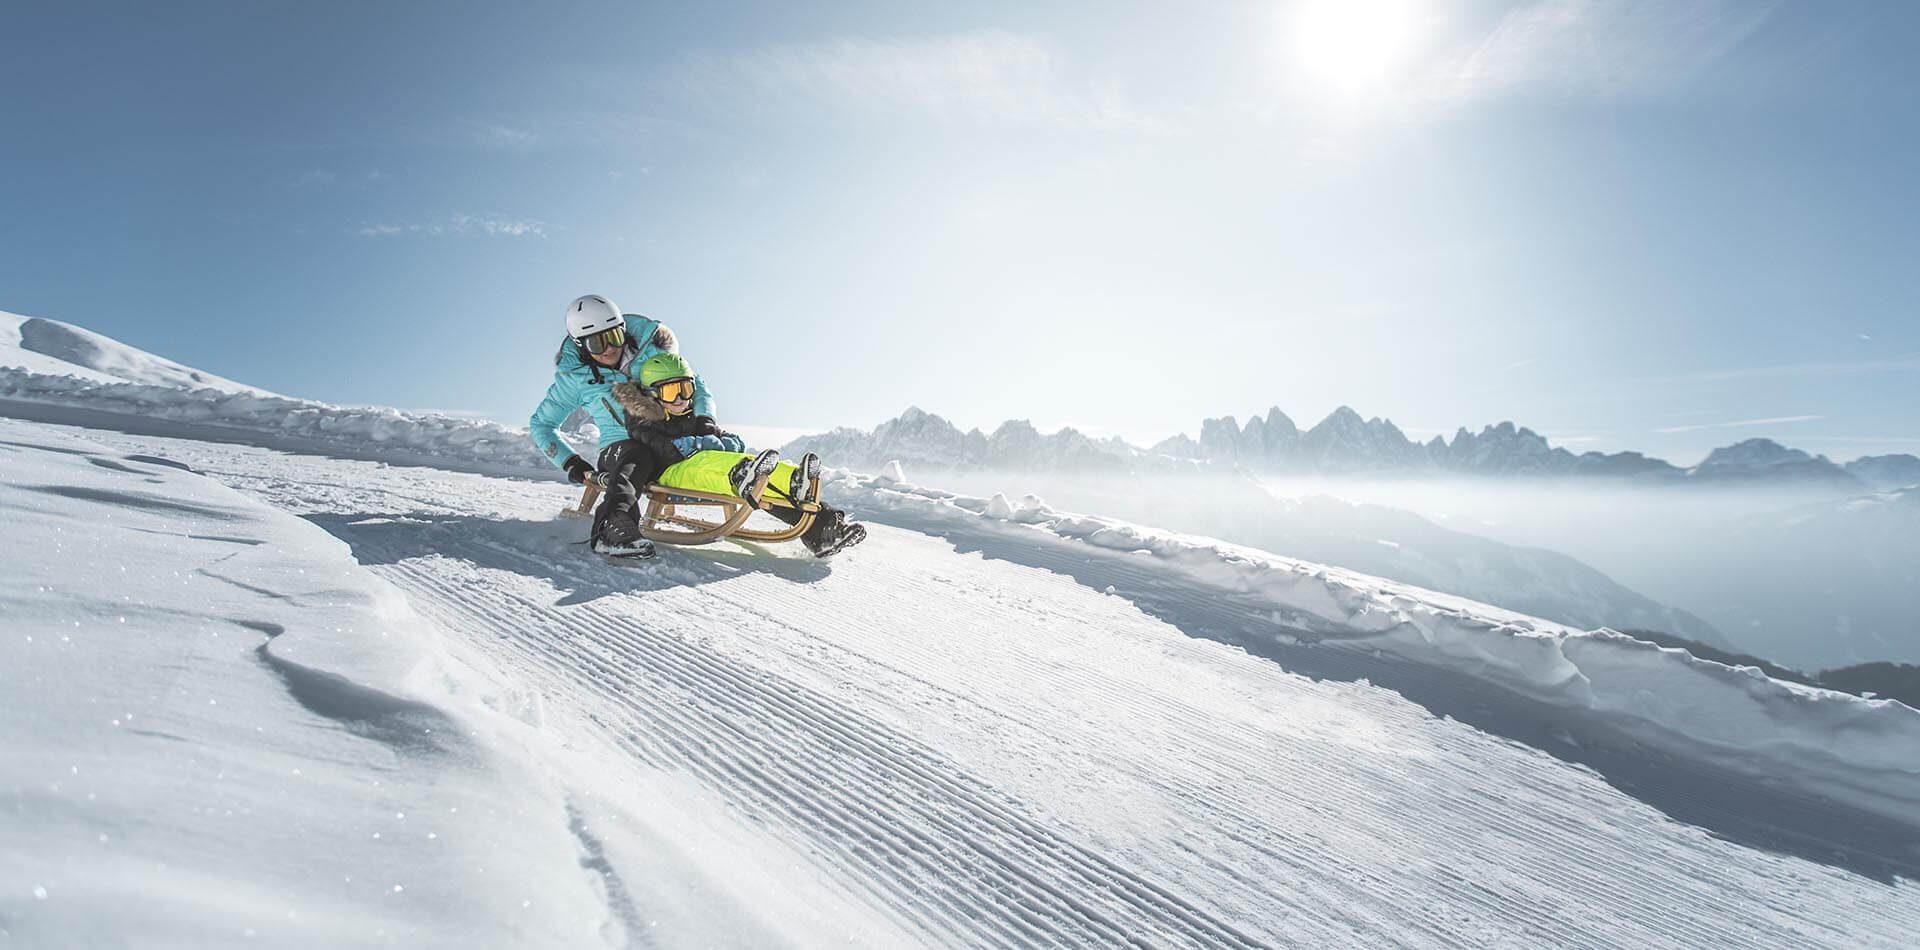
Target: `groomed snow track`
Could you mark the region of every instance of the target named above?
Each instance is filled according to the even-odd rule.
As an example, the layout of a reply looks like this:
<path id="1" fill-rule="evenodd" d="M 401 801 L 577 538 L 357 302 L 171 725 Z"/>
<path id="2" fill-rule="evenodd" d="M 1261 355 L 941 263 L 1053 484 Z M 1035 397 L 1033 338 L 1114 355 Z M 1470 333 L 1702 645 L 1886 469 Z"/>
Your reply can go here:
<path id="1" fill-rule="evenodd" d="M 1920 928 L 1913 831 L 1634 753 L 1562 717 L 1523 731 L 1509 721 L 1532 709 L 1402 664 L 1329 648 L 1260 646 L 1269 620 L 1109 553 L 936 537 L 936 526 L 877 526 L 869 543 L 828 565 L 735 545 L 664 552 L 654 564 L 608 564 L 570 543 L 580 525 L 551 520 L 568 492 L 554 485 L 143 436 L 117 436 L 122 448 L 175 459 L 307 518 L 350 544 L 356 559 L 399 587 L 423 616 L 547 708 L 546 729 L 585 728 L 565 740 L 613 748 L 604 782 L 660 771 L 680 775 L 874 914 L 936 946 L 1904 946 Z M 1811 813 L 1770 836 L 1773 817 Z"/>
<path id="2" fill-rule="evenodd" d="M 390 576 L 435 618 L 452 627 L 476 632 L 501 665 L 540 671 L 548 699 L 595 710 L 608 735 L 645 767 L 686 769 L 735 801 L 748 818 L 789 833 L 881 905 L 900 909 L 931 934 L 973 934 L 983 941 L 1016 945 L 1099 944 L 1258 946 L 1258 941 L 1175 894 L 1030 818 L 1015 803 L 914 739 L 877 722 L 855 717 L 805 686 L 727 658 L 674 634 L 643 629 L 585 609 L 554 616 L 545 604 L 512 595 L 491 603 L 442 595 L 446 578 L 436 564 L 398 564 Z"/>

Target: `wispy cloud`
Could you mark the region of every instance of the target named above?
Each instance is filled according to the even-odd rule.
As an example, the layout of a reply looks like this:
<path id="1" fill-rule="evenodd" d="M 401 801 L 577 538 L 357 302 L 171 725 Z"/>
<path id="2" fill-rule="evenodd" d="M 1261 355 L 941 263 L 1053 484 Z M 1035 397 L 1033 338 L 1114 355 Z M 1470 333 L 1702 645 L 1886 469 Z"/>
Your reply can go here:
<path id="1" fill-rule="evenodd" d="M 1529 358 L 1506 365 L 1498 371 L 1504 373 L 1519 369 L 1537 362 L 1537 358 Z"/>
<path id="2" fill-rule="evenodd" d="M 1664 382 L 1726 381 L 1801 377 L 1852 375 L 1920 370 L 1920 352 L 1890 358 L 1866 360 L 1834 361 L 1718 370 L 1658 377 L 1646 377 L 1627 380 L 1635 383 Z"/>
<path id="3" fill-rule="evenodd" d="M 677 78 L 689 92 L 709 96 L 749 95 L 754 99 L 859 112 L 1134 131 L 1168 132 L 1167 125 L 1134 109 L 1117 86 L 1097 83 L 1075 84 L 1063 79 L 1052 48 L 1037 38 L 998 31 L 901 39 L 846 38 L 815 44 L 770 46 L 737 55 L 697 57 L 684 65 Z"/>
<path id="4" fill-rule="evenodd" d="M 1822 415 L 1798 415 L 1790 416 L 1701 424 L 1666 427 L 1655 429 L 1657 433 L 1666 434 L 1690 432 L 1702 430 L 1788 424 L 1823 420 L 1828 417 Z"/>
<path id="5" fill-rule="evenodd" d="M 540 134 L 537 130 L 491 121 L 469 120 L 464 123 L 480 145 L 499 148 L 521 148 L 534 145 L 540 140 Z"/>
<path id="6" fill-rule="evenodd" d="M 422 223 L 373 223 L 358 228 L 359 235 L 373 237 L 403 236 L 408 235 L 434 237 L 468 235 L 516 237 L 526 236 L 545 237 L 549 226 L 543 221 L 512 219 L 494 215 L 457 214 L 442 220 Z"/>
<path id="7" fill-rule="evenodd" d="M 1778 3 L 1761 0 L 1538 0 L 1512 11 L 1470 51 L 1445 64 L 1437 87 L 1443 98 L 1469 99 L 1509 92 L 1542 91 L 1609 97 L 1631 97 L 1657 94 L 1685 83 L 1740 45 L 1764 24 Z"/>

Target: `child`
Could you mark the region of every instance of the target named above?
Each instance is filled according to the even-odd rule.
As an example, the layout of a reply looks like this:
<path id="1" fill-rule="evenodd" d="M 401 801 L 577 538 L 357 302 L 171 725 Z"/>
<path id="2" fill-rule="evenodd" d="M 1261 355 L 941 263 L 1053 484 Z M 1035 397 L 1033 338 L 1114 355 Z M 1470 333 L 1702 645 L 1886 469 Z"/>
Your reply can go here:
<path id="1" fill-rule="evenodd" d="M 658 353 L 641 364 L 638 385 L 618 384 L 611 393 L 624 411 L 629 447 L 619 459 L 601 459 L 600 471 L 619 474 L 637 488 L 653 483 L 711 493 L 737 495 L 756 505 L 764 499 L 751 493 L 765 474 L 767 511 L 792 525 L 802 516 L 795 503 L 809 496 L 820 476 L 819 457 L 807 452 L 798 463 L 781 461 L 775 449 L 749 455 L 742 439 L 719 428 L 711 418 L 693 415 L 696 375 L 684 359 L 675 353 Z M 866 538 L 863 525 L 848 521 L 843 511 L 824 504 L 800 540 L 817 557 L 827 557 Z"/>

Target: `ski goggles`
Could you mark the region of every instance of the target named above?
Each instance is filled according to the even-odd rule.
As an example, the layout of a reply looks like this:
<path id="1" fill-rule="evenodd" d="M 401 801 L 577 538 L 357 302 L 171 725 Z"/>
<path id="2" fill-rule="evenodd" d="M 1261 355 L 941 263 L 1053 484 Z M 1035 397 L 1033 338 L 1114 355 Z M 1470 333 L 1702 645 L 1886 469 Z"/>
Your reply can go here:
<path id="1" fill-rule="evenodd" d="M 598 355 L 611 349 L 618 349 L 624 345 L 626 338 L 624 329 L 620 327 L 615 327 L 578 339 L 589 354 Z"/>
<path id="2" fill-rule="evenodd" d="M 651 389 L 662 402 L 676 402 L 693 397 L 694 391 L 694 381 L 689 378 L 665 380 L 657 384 Z"/>

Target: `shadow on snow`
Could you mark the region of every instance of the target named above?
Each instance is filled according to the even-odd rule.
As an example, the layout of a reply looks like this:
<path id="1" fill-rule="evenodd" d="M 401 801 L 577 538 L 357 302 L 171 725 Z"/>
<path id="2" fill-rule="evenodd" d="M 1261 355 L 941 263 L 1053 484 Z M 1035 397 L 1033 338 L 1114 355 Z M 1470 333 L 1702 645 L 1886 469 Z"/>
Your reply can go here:
<path id="1" fill-rule="evenodd" d="M 583 604 L 608 596 L 706 584 L 750 574 L 769 574 L 797 583 L 811 583 L 829 576 L 829 564 L 803 555 L 784 554 L 751 542 L 728 540 L 691 548 L 660 544 L 653 559 L 612 559 L 593 553 L 583 541 L 588 529 L 586 521 L 562 520 L 527 521 L 460 515 L 377 513 L 345 514 L 315 513 L 303 517 L 351 545 L 355 559 L 365 565 L 392 564 L 411 558 L 445 555 L 486 567 L 546 581 L 563 594 L 556 605 Z"/>

